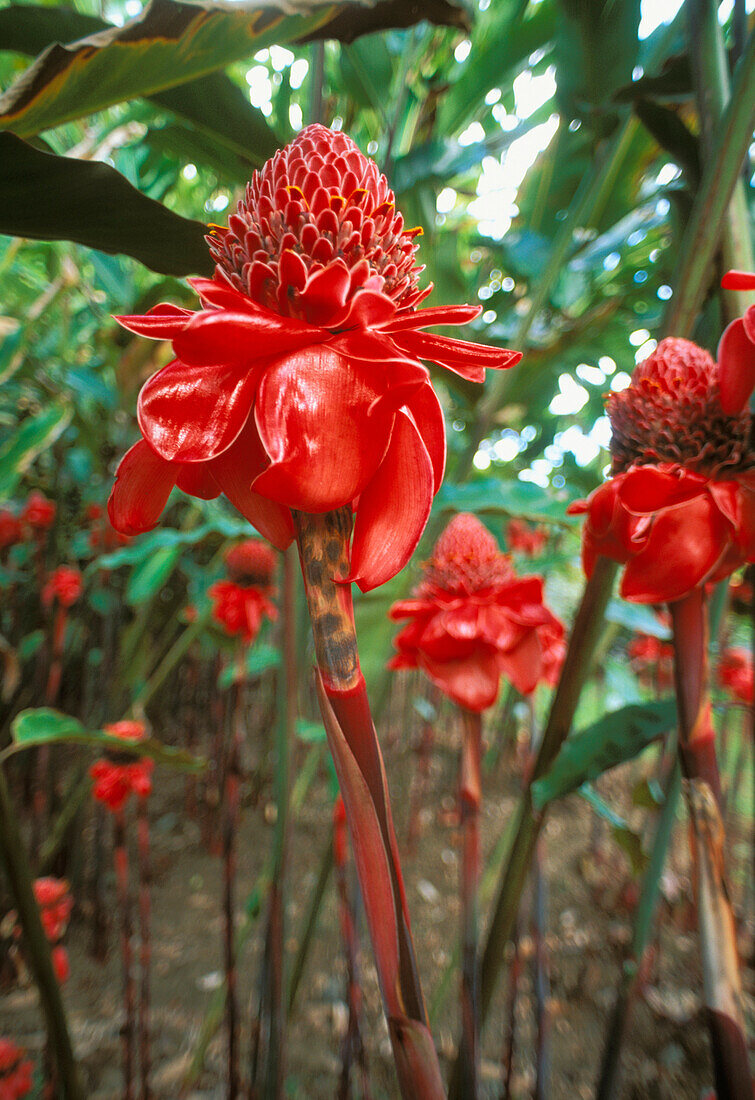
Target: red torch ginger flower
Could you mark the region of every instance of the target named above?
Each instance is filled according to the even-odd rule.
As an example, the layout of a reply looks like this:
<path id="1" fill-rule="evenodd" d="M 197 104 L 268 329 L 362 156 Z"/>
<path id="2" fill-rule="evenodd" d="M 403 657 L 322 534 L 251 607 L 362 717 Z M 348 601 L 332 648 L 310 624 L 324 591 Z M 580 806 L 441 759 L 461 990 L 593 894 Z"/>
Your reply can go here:
<path id="1" fill-rule="evenodd" d="M 455 516 L 439 539 L 414 598 L 396 602 L 390 610 L 391 619 L 411 619 L 394 640 L 398 653 L 390 662 L 389 668 L 421 668 L 436 685 L 460 706 L 478 713 L 494 704 L 502 674 L 522 693 L 531 693 L 541 680 L 554 681 L 563 655 L 564 626 L 543 604 L 543 584 L 541 576 L 517 577 L 509 559 L 499 551 L 495 539 L 475 516 L 463 513 Z"/>
<path id="2" fill-rule="evenodd" d="M 140 393 L 137 414 L 143 437 L 122 460 L 109 507 L 113 526 L 130 535 L 154 527 L 174 485 L 192 495 L 211 499 L 222 493 L 276 548 L 284 550 L 294 537 L 291 510 L 322 514 L 348 505 L 356 512 L 349 578 L 367 591 L 403 568 L 417 544 L 443 474 L 445 459 L 444 421 L 424 359 L 480 383 L 486 369 L 513 366 L 519 354 L 420 331 L 434 325 L 465 324 L 479 315 L 479 307 L 451 306 L 417 309 L 432 287 L 419 289 L 420 266 L 415 264 L 417 229 L 406 229 L 385 178 L 346 135 L 313 124 L 256 172 L 227 228 L 207 239 L 216 264 L 214 279 L 190 280 L 202 303 L 197 313 L 163 303 L 146 315 L 118 318 L 132 332 L 172 342 L 176 358 L 148 381 Z"/>
<path id="3" fill-rule="evenodd" d="M 718 667 L 719 682 L 723 688 L 728 689 L 735 698 L 748 706 L 752 706 L 754 693 L 754 680 L 752 656 L 746 649 L 735 647 L 729 647 L 722 653 Z"/>
<path id="4" fill-rule="evenodd" d="M 657 689 L 669 688 L 673 682 L 673 664 L 674 650 L 673 645 L 652 635 L 639 634 L 629 642 L 627 652 L 633 667 L 641 681 L 648 686 L 652 685 L 654 675 Z"/>
<path id="5" fill-rule="evenodd" d="M 677 601 L 697 587 L 721 580 L 745 562 L 755 560 L 755 454 L 751 442 L 751 418 L 748 409 L 729 416 L 721 408 L 718 366 L 709 354 L 686 339 L 664 339 L 650 357 L 636 367 L 629 388 L 608 396 L 607 411 L 612 427 L 613 477 L 569 511 L 587 513 L 583 536 L 583 563 L 589 577 L 599 554 L 625 564 L 620 593 L 627 600 L 654 604 Z"/>
<path id="6" fill-rule="evenodd" d="M 727 414 L 735 414 L 745 406 L 755 385 L 755 303 L 746 310 L 743 317 L 737 319 L 726 328 L 721 339 L 718 350 L 718 360 L 720 376 L 721 406 Z M 755 290 L 755 273 L 729 271 L 722 280 L 723 289 L 740 291 Z"/>
<path id="7" fill-rule="evenodd" d="M 17 1100 L 28 1095 L 32 1088 L 33 1063 L 25 1057 L 25 1051 L 10 1040 L 5 1038 L 0 1038 L 0 1100 Z"/>
<path id="8" fill-rule="evenodd" d="M 39 907 L 41 921 L 47 938 L 53 943 L 57 943 L 65 933 L 73 906 L 73 901 L 69 891 L 69 885 L 67 881 L 52 877 L 43 877 L 36 880 L 33 886 L 35 898 Z"/>
<path id="9" fill-rule="evenodd" d="M 154 761 L 146 757 L 136 759 L 130 754 L 109 751 L 105 757 L 95 762 L 90 768 L 90 775 L 94 781 L 93 796 L 107 806 L 115 814 L 121 811 L 132 794 L 145 799 L 151 792 Z M 146 738 L 146 730 L 142 722 L 123 720 L 104 726 L 105 732 L 124 741 L 137 742 Z"/>
<path id="10" fill-rule="evenodd" d="M 543 528 L 538 526 L 532 527 L 524 521 L 518 518 L 512 518 L 509 522 L 506 529 L 506 536 L 508 545 L 512 551 L 517 551 L 529 557 L 535 557 L 543 550 L 548 538 L 548 532 Z"/>
<path id="11" fill-rule="evenodd" d="M 240 635 L 246 644 L 251 644 L 257 636 L 265 614 L 271 619 L 277 618 L 277 609 L 259 589 L 253 586 L 243 586 L 231 581 L 220 581 L 210 587 L 209 594 L 214 602 L 213 617 L 225 630 L 229 635 Z"/>
<path id="12" fill-rule="evenodd" d="M 23 532 L 21 522 L 9 509 L 4 508 L 0 510 L 0 551 L 21 541 L 23 537 Z"/>
<path id="13" fill-rule="evenodd" d="M 276 565 L 276 556 L 273 550 L 265 543 L 257 539 L 248 539 L 228 549 L 225 555 L 225 562 L 230 578 L 240 585 L 254 585 L 263 589 L 267 588 L 271 585 Z"/>
<path id="14" fill-rule="evenodd" d="M 57 600 L 61 607 L 70 608 L 80 597 L 83 587 L 81 574 L 78 569 L 66 566 L 60 566 L 50 576 L 42 592 L 42 602 L 44 606 L 50 606 L 54 600 Z"/>
<path id="15" fill-rule="evenodd" d="M 33 530 L 39 532 L 47 530 L 54 521 L 56 513 L 56 504 L 49 500 L 41 493 L 34 490 L 30 495 L 20 515 L 21 521 Z"/>

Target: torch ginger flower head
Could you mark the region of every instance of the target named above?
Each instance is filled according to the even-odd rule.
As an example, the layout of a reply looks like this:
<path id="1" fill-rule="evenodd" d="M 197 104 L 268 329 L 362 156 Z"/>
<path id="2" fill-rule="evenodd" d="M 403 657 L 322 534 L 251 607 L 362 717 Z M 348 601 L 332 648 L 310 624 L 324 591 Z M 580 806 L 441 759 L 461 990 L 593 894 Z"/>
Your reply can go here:
<path id="1" fill-rule="evenodd" d="M 231 581 L 219 581 L 209 589 L 209 594 L 213 600 L 213 617 L 230 636 L 239 635 L 248 646 L 253 643 L 260 629 L 265 614 L 271 619 L 277 618 L 277 609 L 259 588 L 252 586 L 244 586 Z"/>
<path id="2" fill-rule="evenodd" d="M 613 477 L 571 510 L 588 516 L 583 531 L 583 564 L 589 577 L 599 554 L 625 564 L 620 595 L 631 601 L 656 604 L 677 601 L 696 588 L 723 579 L 745 562 L 755 560 L 755 453 L 751 441 L 752 420 L 747 408 L 729 416 L 721 406 L 718 365 L 708 353 L 688 340 L 664 339 L 650 357 L 636 367 L 629 388 L 609 396 L 606 409 L 612 426 Z"/>
<path id="3" fill-rule="evenodd" d="M 155 762 L 148 757 L 136 758 L 130 753 L 117 754 L 111 751 L 103 758 L 95 762 L 90 769 L 90 775 L 94 781 L 93 796 L 114 813 L 122 811 L 132 793 L 139 798 L 146 798 L 151 793 L 152 785 L 151 777 Z M 136 742 L 146 739 L 146 728 L 140 721 L 123 720 L 104 726 L 105 731 L 112 736 L 128 742 Z"/>
<path id="4" fill-rule="evenodd" d="M 421 230 L 406 228 L 384 176 L 347 136 L 315 124 L 304 129 L 255 174 L 226 229 L 217 229 L 207 241 L 216 264 L 214 278 L 190 280 L 202 303 L 198 313 L 163 303 L 144 316 L 118 318 L 132 332 L 172 342 L 176 358 L 145 383 L 138 401 L 138 418 L 143 437 L 123 458 L 108 509 L 115 528 L 130 535 L 155 526 L 174 485 L 197 497 L 214 498 L 222 493 L 279 550 L 290 544 L 294 533 L 291 510 L 320 514 L 348 506 L 355 516 L 349 579 L 366 591 L 389 579 L 405 565 L 419 541 L 445 469 L 444 420 L 424 359 L 480 383 L 486 368 L 510 367 L 519 354 L 420 331 L 431 326 L 467 323 L 479 315 L 480 307 L 452 306 L 418 309 L 432 287 L 420 288 L 415 239 Z"/>
<path id="5" fill-rule="evenodd" d="M 391 661 L 389 668 L 421 668 L 431 680 L 460 706 L 479 713 L 494 704 L 502 674 L 524 695 L 532 692 L 540 681 L 555 682 L 563 655 L 564 626 L 543 604 L 543 581 L 539 576 L 518 577 L 507 557 L 500 552 L 493 536 L 474 515 L 463 513 L 455 516 L 439 539 L 414 598 L 396 602 L 390 610 L 390 618 L 411 620 L 394 639 L 398 653 Z"/>
<path id="6" fill-rule="evenodd" d="M 44 606 L 49 607 L 55 599 L 62 608 L 70 608 L 79 598 L 83 589 L 81 573 L 78 569 L 66 566 L 60 566 L 52 573 L 42 591 L 42 602 Z"/>
<path id="7" fill-rule="evenodd" d="M 746 405 L 755 384 L 755 303 L 746 310 L 744 315 L 731 323 L 724 332 L 718 348 L 718 361 L 720 372 L 721 405 L 727 414 L 736 414 Z M 755 291 L 755 273 L 729 271 L 722 280 L 723 289 L 741 291 Z"/>
<path id="8" fill-rule="evenodd" d="M 10 1040 L 5 1038 L 0 1038 L 0 1100 L 20 1100 L 31 1092 L 33 1081 L 33 1063 L 25 1057 L 25 1051 Z"/>
<path id="9" fill-rule="evenodd" d="M 731 647 L 724 650 L 721 656 L 718 667 L 718 677 L 721 686 L 726 689 L 739 701 L 748 706 L 752 706 L 754 693 L 754 680 L 752 656 L 747 650 L 739 647 Z"/>
<path id="10" fill-rule="evenodd" d="M 248 539 L 231 547 L 226 553 L 224 558 L 229 577 L 239 585 L 254 585 L 262 589 L 267 589 L 271 586 L 276 565 L 276 556 L 274 551 L 265 543 L 257 539 Z"/>
<path id="11" fill-rule="evenodd" d="M 44 532 L 53 524 L 56 513 L 56 504 L 49 500 L 41 493 L 35 490 L 30 495 L 20 514 L 21 522 L 36 532 Z"/>

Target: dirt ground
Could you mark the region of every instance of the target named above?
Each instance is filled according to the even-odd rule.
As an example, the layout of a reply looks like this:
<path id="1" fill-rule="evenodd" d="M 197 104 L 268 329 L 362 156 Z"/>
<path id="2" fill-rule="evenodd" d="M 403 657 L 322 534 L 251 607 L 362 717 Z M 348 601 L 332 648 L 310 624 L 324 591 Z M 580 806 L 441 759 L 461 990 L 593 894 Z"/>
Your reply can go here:
<path id="1" fill-rule="evenodd" d="M 592 1098 L 603 1040 L 624 953 L 631 934 L 632 881 L 625 858 L 584 800 L 574 795 L 553 810 L 542 833 L 547 903 L 547 944 L 551 987 L 548 1009 L 549 1100 Z M 156 1100 L 224 1097 L 225 1040 L 222 1029 L 210 1044 L 202 1073 L 190 1089 L 181 1087 L 206 1012 L 222 976 L 221 860 L 204 844 L 200 820 L 187 814 L 183 778 L 160 772 L 151 804 L 154 886 L 152 897 L 153 1094 Z M 712 1085 L 708 1045 L 700 1007 L 700 966 L 689 898 L 689 861 L 684 828 L 679 826 L 665 879 L 662 928 L 644 994 L 635 1005 L 624 1049 L 621 1100 L 699 1100 Z M 431 1008 L 457 941 L 459 840 L 455 819 L 456 732 L 452 724 L 437 740 L 422 801 L 421 835 L 415 852 L 403 855 L 409 903 L 424 989 Z M 346 1027 L 345 972 L 332 878 L 288 1033 L 287 1096 L 315 1100 L 336 1097 L 341 1064 L 340 1045 Z M 107 960 L 99 964 L 91 955 L 92 932 L 86 904 L 76 913 L 65 939 L 72 968 L 64 993 L 74 1039 L 92 1100 L 115 1100 L 122 1095 L 119 1032 L 122 1016 L 115 882 L 109 873 L 105 879 L 110 918 Z M 290 833 L 291 888 L 286 916 L 287 948 L 293 954 L 330 831 L 331 809 L 327 771 L 321 767 Z M 364 994 L 363 1026 L 373 1100 L 398 1095 L 365 931 L 362 927 L 361 975 Z M 272 837 L 272 793 L 264 786 L 255 796 L 247 791 L 238 840 L 237 914 L 258 878 Z M 531 1097 L 534 1084 L 535 1010 L 531 927 L 524 921 L 520 943 L 523 965 L 517 1002 L 512 1097 Z M 515 807 L 525 755 L 521 746 L 505 752 L 485 781 L 483 820 L 484 852 L 489 853 Z M 34 987 L 7 983 L 0 996 L 0 1035 L 11 1036 L 39 1060 L 44 1042 Z M 405 849 L 410 786 L 417 767 L 410 739 L 399 735 L 395 718 L 383 738 L 398 835 Z M 504 979 L 485 1032 L 483 1074 L 485 1100 L 502 1096 L 502 1063 L 509 1012 Z M 246 1073 L 250 1049 L 251 993 L 258 983 L 262 920 L 239 961 L 239 1002 L 242 1008 L 241 1061 Z M 457 1040 L 456 980 L 432 1024 L 445 1072 Z M 747 928 L 743 883 L 752 848 L 746 835 L 735 844 L 734 896 L 744 926 L 742 946 L 752 961 L 752 904 Z M 628 793 L 642 772 L 642 764 L 625 766 L 600 781 L 600 794 L 614 805 L 628 804 Z M 94 818 L 89 816 L 83 840 L 91 846 Z M 643 812 L 628 806 L 630 820 L 643 821 Z M 748 1005 L 752 1008 L 752 972 L 750 968 Z"/>

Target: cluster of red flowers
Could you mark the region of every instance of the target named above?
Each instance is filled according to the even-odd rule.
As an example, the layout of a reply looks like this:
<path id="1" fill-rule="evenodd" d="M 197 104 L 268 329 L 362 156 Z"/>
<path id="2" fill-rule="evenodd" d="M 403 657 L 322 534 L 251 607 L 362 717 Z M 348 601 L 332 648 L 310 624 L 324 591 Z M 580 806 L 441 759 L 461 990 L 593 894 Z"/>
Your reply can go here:
<path id="1" fill-rule="evenodd" d="M 42 925 L 46 936 L 52 947 L 52 962 L 58 982 L 64 983 L 69 976 L 70 970 L 67 952 L 60 942 L 67 928 L 73 906 L 73 902 L 67 881 L 53 877 L 43 877 L 36 880 L 33 885 L 34 896 L 38 906 Z M 20 939 L 22 932 L 20 925 L 14 924 L 13 933 L 16 938 Z M 2 1100 L 2 1092 L 0 1088 L 0 1100 Z M 15 920 L 14 913 L 11 918 Z"/>
<path id="2" fill-rule="evenodd" d="M 396 602 L 391 609 L 391 618 L 412 620 L 399 632 L 394 643 L 399 653 L 390 661 L 390 668 L 421 668 L 442 691 L 464 708 L 478 712 L 492 706 L 498 695 L 500 677 L 504 676 L 523 694 L 531 693 L 540 682 L 555 684 L 565 650 L 564 626 L 543 603 L 543 579 L 539 576 L 517 577 L 509 558 L 501 553 L 493 536 L 474 515 L 463 513 L 455 516 L 439 539 L 414 598 Z"/>
<path id="3" fill-rule="evenodd" d="M 724 650 L 720 658 L 718 666 L 718 676 L 721 687 L 727 690 L 739 701 L 749 706 L 753 705 L 754 689 L 754 680 L 752 654 L 745 649 L 737 647 L 731 647 Z"/>
<path id="4" fill-rule="evenodd" d="M 733 414 L 741 410 L 747 402 L 755 384 L 755 304 L 748 308 L 743 317 L 737 319 L 728 326 L 723 335 L 718 348 L 718 360 L 720 372 L 721 404 L 726 414 Z M 721 282 L 724 289 L 740 291 L 755 290 L 755 273 L 729 271 Z"/>
<path id="5" fill-rule="evenodd" d="M 537 557 L 542 551 L 548 539 L 548 531 L 541 526 L 532 526 L 522 519 L 512 518 L 507 525 L 506 532 L 507 545 L 511 551 L 518 552 L 528 557 Z"/>
<path id="6" fill-rule="evenodd" d="M 33 1081 L 33 1066 L 31 1061 L 26 1058 L 25 1051 L 10 1040 L 5 1038 L 0 1038 L 0 1100 L 20 1100 L 31 1092 Z"/>
<path id="7" fill-rule="evenodd" d="M 583 540 L 583 564 L 589 577 L 599 554 L 625 564 L 620 595 L 636 602 L 665 603 L 680 599 L 695 588 L 724 579 L 745 562 L 755 560 L 755 452 L 751 442 L 752 420 L 747 408 L 728 415 L 722 408 L 718 366 L 708 353 L 686 339 L 664 339 L 650 357 L 636 367 L 629 388 L 608 397 L 607 411 L 612 427 L 613 477 L 569 511 L 586 513 Z"/>
<path id="8" fill-rule="evenodd" d="M 217 582 L 208 590 L 213 602 L 213 617 L 230 636 L 240 635 L 247 645 L 252 644 L 258 633 L 265 615 L 271 619 L 277 618 L 277 609 L 269 598 L 273 591 L 272 582 L 276 563 L 275 554 L 267 545 L 256 539 L 249 539 L 231 548 L 225 556 L 226 565 L 231 579 Z"/>
<path id="9" fill-rule="evenodd" d="M 0 550 L 31 538 L 39 538 L 50 528 L 54 521 L 56 513 L 56 505 L 36 489 L 29 496 L 24 506 L 17 515 L 8 507 L 0 509 Z"/>
<path id="10" fill-rule="evenodd" d="M 78 569 L 68 566 L 60 566 L 50 575 L 42 591 L 42 604 L 48 608 L 55 601 L 63 608 L 70 608 L 79 598 L 83 590 L 82 575 Z"/>
<path id="11" fill-rule="evenodd" d="M 631 663 L 641 682 L 661 690 L 668 688 L 673 682 L 673 668 L 674 650 L 673 645 L 652 635 L 638 634 L 629 643 L 627 650 Z"/>
<path id="12" fill-rule="evenodd" d="M 135 758 L 131 753 L 119 755 L 109 752 L 106 756 L 95 762 L 90 769 L 90 775 L 94 781 L 93 796 L 114 813 L 120 813 L 132 794 L 143 799 L 151 793 L 154 761 L 149 757 Z M 123 720 L 104 726 L 105 732 L 125 742 L 136 742 L 146 739 L 145 725 L 139 721 Z"/>
<path id="13" fill-rule="evenodd" d="M 109 507 L 113 526 L 130 535 L 154 527 L 174 485 L 194 496 L 213 499 L 223 493 L 277 549 L 284 549 L 294 536 L 292 509 L 317 514 L 347 506 L 355 512 L 350 579 L 366 590 L 386 581 L 405 565 L 418 543 L 446 464 L 444 421 L 424 359 L 474 381 L 482 381 L 486 367 L 505 368 L 520 359 L 515 353 L 420 331 L 434 325 L 467 323 L 479 315 L 481 307 L 455 306 L 418 309 L 432 287 L 419 288 L 421 269 L 415 262 L 417 229 L 406 229 L 386 179 L 347 135 L 312 124 L 256 172 L 227 229 L 218 229 L 208 243 L 217 265 L 213 279 L 192 279 L 202 305 L 198 313 L 163 303 L 146 315 L 119 318 L 129 330 L 159 340 L 171 340 L 176 358 L 144 384 L 136 410 L 143 437 L 122 460 Z"/>

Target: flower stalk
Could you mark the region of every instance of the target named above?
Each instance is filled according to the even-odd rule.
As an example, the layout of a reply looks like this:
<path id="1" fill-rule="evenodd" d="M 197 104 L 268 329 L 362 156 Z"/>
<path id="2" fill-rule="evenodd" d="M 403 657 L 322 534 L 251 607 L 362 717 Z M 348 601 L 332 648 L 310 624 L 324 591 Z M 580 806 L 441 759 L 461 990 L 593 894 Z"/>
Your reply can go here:
<path id="1" fill-rule="evenodd" d="M 349 543 L 352 521 L 350 508 L 343 508 L 323 514 L 293 513 L 305 589 L 314 635 L 320 705 L 344 801 L 354 854 L 402 1096 L 407 1100 L 433 1100 L 444 1096 L 437 1056 L 427 1022 L 426 1010 L 418 975 L 382 757 L 370 711 L 358 657 L 350 586 L 339 579 L 349 576 Z"/>
<path id="2" fill-rule="evenodd" d="M 133 1071 L 135 1023 L 135 987 L 132 962 L 132 928 L 131 901 L 129 885 L 125 814 L 122 808 L 113 813 L 114 833 L 114 860 L 118 903 L 121 919 L 121 945 L 124 1017 L 121 1030 L 123 1061 L 123 1100 L 134 1100 L 134 1075 Z"/>
<path id="3" fill-rule="evenodd" d="M 137 832 L 139 863 L 139 911 L 140 933 L 140 976 L 138 1020 L 140 1072 L 140 1100 L 149 1100 L 150 1094 L 149 1078 L 151 1057 L 150 1046 L 150 985 L 151 941 L 150 934 L 151 900 L 150 896 L 151 874 L 149 831 L 149 822 L 146 798 L 140 798 L 138 802 L 137 815 Z"/>
<path id="4" fill-rule="evenodd" d="M 479 822 L 481 802 L 481 780 L 482 728 L 481 713 L 462 709 L 463 724 L 459 792 L 459 812 L 462 837 L 461 909 L 462 919 L 461 1017 L 462 1027 L 459 1056 L 461 1061 L 463 1095 L 471 1100 L 478 1096 L 480 1064 L 479 1035 L 479 978 L 478 953 L 480 854 Z"/>

